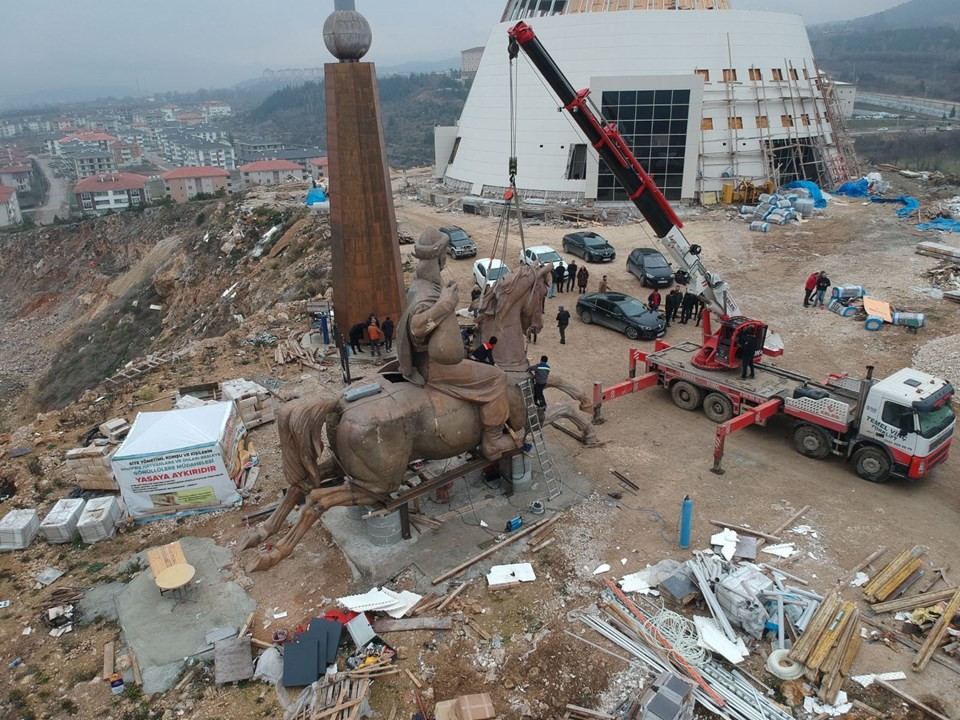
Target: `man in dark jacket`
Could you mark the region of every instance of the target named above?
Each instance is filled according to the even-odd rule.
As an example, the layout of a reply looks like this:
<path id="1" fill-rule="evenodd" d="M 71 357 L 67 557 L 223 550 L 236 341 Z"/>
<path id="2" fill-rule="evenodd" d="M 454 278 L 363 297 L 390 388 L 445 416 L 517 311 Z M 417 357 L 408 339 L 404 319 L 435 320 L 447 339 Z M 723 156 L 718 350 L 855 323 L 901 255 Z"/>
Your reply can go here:
<path id="1" fill-rule="evenodd" d="M 831 285 L 831 281 L 827 276 L 825 271 L 820 271 L 816 281 L 816 290 L 814 298 L 814 304 L 821 309 L 824 307 L 826 291 Z"/>
<path id="2" fill-rule="evenodd" d="M 666 325 L 669 326 L 670 322 L 676 320 L 682 298 L 682 294 L 678 288 L 675 287 L 670 290 L 665 299 L 665 311 Z"/>
<path id="3" fill-rule="evenodd" d="M 493 354 L 494 348 L 498 341 L 497 336 L 491 336 L 489 340 L 483 343 L 468 356 L 474 361 L 486 363 L 491 365 L 495 365 Z"/>
<path id="4" fill-rule="evenodd" d="M 364 352 L 360 348 L 360 344 L 364 337 L 364 332 L 366 328 L 366 324 L 362 322 L 359 322 L 350 327 L 349 334 L 350 349 L 355 353 L 360 353 Z"/>
<path id="5" fill-rule="evenodd" d="M 657 289 L 654 289 L 648 296 L 648 305 L 653 312 L 658 312 L 661 304 L 662 299 L 661 295 Z"/>
<path id="6" fill-rule="evenodd" d="M 754 358 L 757 348 L 757 339 L 752 326 L 748 326 L 739 333 L 737 340 L 738 352 L 741 363 L 741 379 L 746 379 L 749 369 L 749 378 L 755 378 Z"/>
<path id="7" fill-rule="evenodd" d="M 570 320 L 570 313 L 561 305 L 559 307 L 559 311 L 556 317 L 560 336 L 560 344 L 565 344 L 565 332 Z"/>
<path id="8" fill-rule="evenodd" d="M 545 408 L 546 404 L 544 394 L 544 390 L 547 384 L 550 371 L 547 355 L 543 355 L 537 365 L 529 366 L 528 371 L 533 375 L 534 385 L 533 393 L 535 404 L 540 408 Z"/>
<path id="9" fill-rule="evenodd" d="M 578 266 L 575 261 L 571 260 L 566 267 L 566 291 L 570 292 L 574 290 L 578 271 Z"/>
<path id="10" fill-rule="evenodd" d="M 395 325 L 390 316 L 386 316 L 382 324 L 381 330 L 384 337 L 385 348 L 387 352 L 391 352 L 395 330 Z"/>
<path id="11" fill-rule="evenodd" d="M 566 269 L 559 261 L 554 267 L 552 273 L 553 282 L 556 292 L 564 292 L 566 273 Z"/>
<path id="12" fill-rule="evenodd" d="M 697 297 L 694 293 L 687 289 L 682 298 L 681 305 L 681 315 L 680 324 L 687 324 L 695 311 L 698 301 Z"/>

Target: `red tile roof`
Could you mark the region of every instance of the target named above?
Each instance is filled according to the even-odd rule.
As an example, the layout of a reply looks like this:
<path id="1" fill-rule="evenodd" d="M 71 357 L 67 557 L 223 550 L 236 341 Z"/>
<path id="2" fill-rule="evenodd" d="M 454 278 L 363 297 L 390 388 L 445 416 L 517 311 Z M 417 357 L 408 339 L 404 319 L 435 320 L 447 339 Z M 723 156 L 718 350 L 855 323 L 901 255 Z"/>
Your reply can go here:
<path id="1" fill-rule="evenodd" d="M 6 186 L 0 185 L 0 203 L 6 203 L 12 198 L 16 191 L 15 188 Z"/>
<path id="2" fill-rule="evenodd" d="M 75 141 L 91 142 L 102 141 L 115 141 L 119 138 L 103 133 L 95 132 L 79 132 L 60 139 L 59 142 L 63 143 Z"/>
<path id="3" fill-rule="evenodd" d="M 314 166 L 319 167 L 327 167 L 329 162 L 328 157 L 324 156 L 325 157 L 320 157 L 309 160 Z"/>
<path id="4" fill-rule="evenodd" d="M 215 167 L 201 166 L 188 166 L 174 169 L 162 174 L 161 178 L 166 180 L 196 178 L 215 177 L 229 177 L 230 173 L 223 169 Z"/>
<path id="5" fill-rule="evenodd" d="M 9 165 L 7 166 L 0 166 L 0 173 L 6 174 L 10 174 L 31 173 L 33 167 L 24 165 Z"/>
<path id="6" fill-rule="evenodd" d="M 117 190 L 143 189 L 147 181 L 146 177 L 130 173 L 115 173 L 106 175 L 98 175 L 83 179 L 74 186 L 74 192 L 91 192 Z"/>
<path id="7" fill-rule="evenodd" d="M 195 119 L 202 119 L 203 115 L 199 113 L 193 112 L 181 112 L 183 113 L 178 113 L 174 116 L 180 120 Z"/>
<path id="8" fill-rule="evenodd" d="M 295 163 L 285 160 L 262 160 L 243 165 L 239 169 L 243 172 L 252 172 L 289 171 L 296 171 L 299 173 L 303 173 L 303 168 Z"/>

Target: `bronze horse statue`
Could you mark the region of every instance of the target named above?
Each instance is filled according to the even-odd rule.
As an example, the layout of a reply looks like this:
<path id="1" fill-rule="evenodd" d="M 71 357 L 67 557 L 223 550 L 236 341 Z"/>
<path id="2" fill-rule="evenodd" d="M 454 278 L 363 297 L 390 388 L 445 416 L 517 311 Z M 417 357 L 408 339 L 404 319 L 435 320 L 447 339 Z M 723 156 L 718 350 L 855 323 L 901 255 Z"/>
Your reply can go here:
<path id="1" fill-rule="evenodd" d="M 394 362 L 383 367 L 376 377 L 380 392 L 349 403 L 345 397 L 324 396 L 290 402 L 277 411 L 284 477 L 290 485 L 280 505 L 264 524 L 247 530 L 239 543 L 240 551 L 255 547 L 279 531 L 290 512 L 301 502 L 306 503 L 296 524 L 269 550 L 262 550 L 246 566 L 248 572 L 267 569 L 289 555 L 300 540 L 325 511 L 333 507 L 371 504 L 384 500 L 399 489 L 412 459 L 446 459 L 478 448 L 482 432 L 478 405 L 405 381 Z M 528 328 L 541 329 L 543 300 L 547 291 L 547 271 L 524 267 L 512 274 L 511 281 L 488 293 L 491 305 L 487 309 L 500 319 L 498 353 L 501 346 L 512 348 L 515 339 L 521 347 Z M 511 408 L 509 426 L 515 437 L 523 438 L 527 418 L 516 383 L 507 381 Z M 324 456 L 324 428 L 331 453 Z M 528 378 L 525 365 L 521 380 Z"/>

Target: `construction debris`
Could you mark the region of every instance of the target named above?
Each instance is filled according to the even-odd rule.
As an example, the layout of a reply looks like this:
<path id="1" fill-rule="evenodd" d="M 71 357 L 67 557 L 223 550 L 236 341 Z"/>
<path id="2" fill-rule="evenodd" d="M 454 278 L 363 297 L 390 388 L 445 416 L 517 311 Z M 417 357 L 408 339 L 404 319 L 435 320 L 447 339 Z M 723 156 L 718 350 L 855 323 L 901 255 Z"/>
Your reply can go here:
<path id="1" fill-rule="evenodd" d="M 920 546 L 916 546 L 910 550 L 901 552 L 882 570 L 871 579 L 864 587 L 864 597 L 871 602 L 877 602 L 885 600 L 899 590 L 905 583 L 909 583 L 914 573 L 922 572 L 923 562 L 919 559 L 924 553 L 924 549 Z"/>
<path id="2" fill-rule="evenodd" d="M 826 597 L 807 627 L 788 654 L 790 660 L 807 665 L 806 677 L 820 682 L 819 699 L 830 704 L 836 702 L 844 681 L 848 677 L 860 643 L 859 611 L 852 602 L 845 602 L 840 599 L 839 592 L 835 591 Z"/>

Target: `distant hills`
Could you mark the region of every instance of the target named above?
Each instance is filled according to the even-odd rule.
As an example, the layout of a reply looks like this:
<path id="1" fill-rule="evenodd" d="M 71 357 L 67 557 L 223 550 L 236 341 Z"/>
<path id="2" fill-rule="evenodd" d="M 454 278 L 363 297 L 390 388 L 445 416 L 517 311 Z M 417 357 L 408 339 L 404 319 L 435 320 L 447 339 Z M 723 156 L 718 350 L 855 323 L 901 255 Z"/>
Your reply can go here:
<path id="1" fill-rule="evenodd" d="M 911 0 L 902 5 L 851 21 L 809 27 L 810 40 L 819 66 L 837 79 L 856 83 L 862 90 L 960 101 L 960 2 L 956 0 Z"/>

